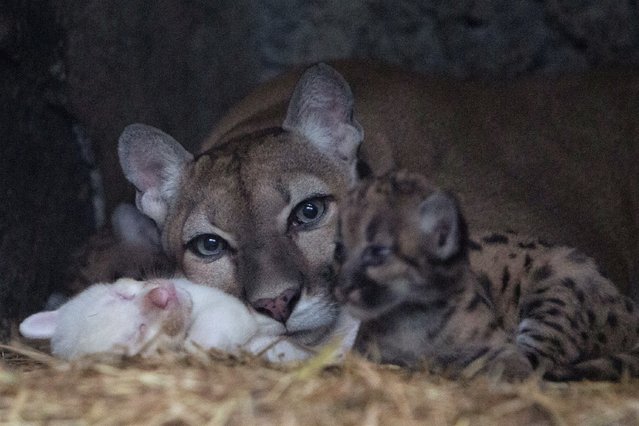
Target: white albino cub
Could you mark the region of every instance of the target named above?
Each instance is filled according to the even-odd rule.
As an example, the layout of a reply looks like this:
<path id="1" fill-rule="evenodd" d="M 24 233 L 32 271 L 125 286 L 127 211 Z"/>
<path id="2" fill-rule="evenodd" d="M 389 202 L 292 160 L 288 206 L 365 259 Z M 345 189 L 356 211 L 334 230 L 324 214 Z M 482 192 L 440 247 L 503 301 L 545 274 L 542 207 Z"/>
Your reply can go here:
<path id="1" fill-rule="evenodd" d="M 190 351 L 198 347 L 205 349 L 213 348 L 233 353 L 243 351 L 254 354 L 261 354 L 270 361 L 288 361 L 305 359 L 312 355 L 312 351 L 291 343 L 283 336 L 285 329 L 281 323 L 256 312 L 236 298 L 217 289 L 194 284 L 184 278 L 158 279 L 143 281 L 124 278 L 112 284 L 95 284 L 79 294 L 55 311 L 39 312 L 25 319 L 20 325 L 20 332 L 24 337 L 38 339 L 50 339 L 53 355 L 68 360 L 89 354 L 107 352 L 129 355 L 152 355 L 159 349 L 176 349 L 182 347 Z M 339 355 L 350 348 L 355 336 L 352 332 L 349 337 L 344 339 Z"/>

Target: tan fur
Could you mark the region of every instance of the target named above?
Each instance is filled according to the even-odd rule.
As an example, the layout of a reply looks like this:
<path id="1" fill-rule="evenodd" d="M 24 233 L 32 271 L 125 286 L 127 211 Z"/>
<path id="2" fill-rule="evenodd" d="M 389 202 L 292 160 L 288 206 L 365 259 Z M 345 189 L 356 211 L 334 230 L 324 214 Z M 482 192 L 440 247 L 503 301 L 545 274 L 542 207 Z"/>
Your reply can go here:
<path id="1" fill-rule="evenodd" d="M 436 188 L 419 175 L 398 172 L 370 182 L 364 182 L 349 195 L 341 210 L 341 246 L 338 261 L 341 266 L 336 292 L 352 314 L 363 321 L 358 345 L 361 350 L 378 356 L 382 361 L 413 365 L 423 360 L 452 369 L 455 373 L 482 357 L 491 368 L 501 367 L 508 377 L 520 377 L 531 373 L 533 367 L 541 367 L 550 378 L 619 378 L 625 368 L 639 375 L 639 358 L 632 351 L 639 343 L 639 317 L 632 301 L 621 295 L 612 283 L 601 275 L 592 259 L 575 249 L 549 246 L 544 241 L 518 236 L 513 232 L 479 234 L 467 243 L 463 218 L 446 195 L 439 195 Z"/>
<path id="2" fill-rule="evenodd" d="M 361 150 L 375 171 L 385 171 L 390 158 L 399 167 L 423 173 L 458 194 L 465 207 L 471 229 L 501 229 L 508 227 L 557 243 L 577 247 L 594 257 L 623 289 L 639 284 L 639 151 L 637 120 L 639 113 L 639 75 L 634 72 L 595 72 L 581 75 L 545 76 L 496 83 L 463 81 L 428 77 L 373 63 L 342 62 L 333 64 L 349 83 L 355 96 L 356 115 L 367 136 Z M 229 111 L 214 130 L 204 147 L 214 146 L 230 138 L 261 128 L 280 124 L 293 88 L 303 70 L 299 69 L 260 87 Z"/>
<path id="3" fill-rule="evenodd" d="M 357 158 L 366 160 L 376 173 L 395 164 L 421 171 L 461 194 L 472 228 L 500 229 L 508 226 L 550 240 L 577 246 L 598 258 L 622 284 L 633 279 L 639 253 L 637 236 L 638 172 L 630 160 L 638 148 L 632 120 L 637 82 L 631 75 L 574 77 L 553 81 L 549 78 L 492 85 L 427 78 L 370 63 L 336 64 L 352 86 L 354 95 L 343 78 L 327 65 L 313 66 L 300 78 L 301 71 L 293 72 L 257 90 L 229 112 L 195 158 L 164 132 L 140 124 L 127 127 L 120 138 L 120 160 L 127 178 L 137 187 L 137 207 L 156 222 L 161 231 L 163 248 L 192 281 L 218 287 L 248 300 L 258 309 L 278 307 L 295 292 L 301 292 L 286 324 L 291 334 L 298 335 L 306 343 L 327 334 L 339 311 L 330 292 L 336 215 L 341 198 L 355 181 Z M 290 225 L 297 209 L 317 196 L 326 204 L 320 219 L 309 229 Z M 199 245 L 223 241 L 215 256 L 202 257 L 195 254 Z M 201 240 L 213 234 L 217 240 Z"/>

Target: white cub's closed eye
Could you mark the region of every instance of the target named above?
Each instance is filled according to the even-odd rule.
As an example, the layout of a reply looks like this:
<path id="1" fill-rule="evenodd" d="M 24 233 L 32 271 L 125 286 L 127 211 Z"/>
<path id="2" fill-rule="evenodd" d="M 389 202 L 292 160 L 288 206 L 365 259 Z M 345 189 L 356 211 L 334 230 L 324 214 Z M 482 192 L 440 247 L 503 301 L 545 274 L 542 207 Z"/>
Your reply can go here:
<path id="1" fill-rule="evenodd" d="M 133 300 L 135 296 L 134 294 L 124 292 L 120 291 L 116 291 L 115 293 L 117 297 L 123 300 Z"/>

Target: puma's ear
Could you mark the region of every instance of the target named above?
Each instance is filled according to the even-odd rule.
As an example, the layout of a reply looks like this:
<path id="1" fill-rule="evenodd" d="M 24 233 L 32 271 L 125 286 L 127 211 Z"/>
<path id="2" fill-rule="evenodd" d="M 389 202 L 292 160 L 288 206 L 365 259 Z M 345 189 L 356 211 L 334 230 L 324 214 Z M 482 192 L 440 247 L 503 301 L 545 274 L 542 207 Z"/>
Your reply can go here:
<path id="1" fill-rule="evenodd" d="M 462 248 L 464 235 L 464 227 L 457 202 L 454 197 L 442 191 L 437 191 L 425 199 L 420 205 L 420 220 L 421 230 L 425 238 L 426 247 L 429 252 L 437 258 L 441 260 L 446 260 L 459 252 Z"/>
<path id="2" fill-rule="evenodd" d="M 119 241 L 150 251 L 156 252 L 161 250 L 160 235 L 159 231 L 155 223 L 148 217 L 144 215 L 131 204 L 122 203 L 117 206 L 112 215 L 111 219 L 113 231 Z"/>
<path id="3" fill-rule="evenodd" d="M 322 151 L 349 163 L 356 160 L 358 148 L 363 139 L 363 131 L 360 125 L 353 117 L 353 95 L 349 86 L 342 76 L 335 69 L 325 64 L 321 63 L 309 68 L 302 76 L 296 86 L 288 107 L 287 115 L 282 126 L 286 130 L 296 132 L 304 136 Z"/>
<path id="4" fill-rule="evenodd" d="M 165 219 L 168 207 L 176 193 L 181 176 L 187 164 L 193 160 L 193 156 L 188 152 L 174 139 L 169 135 L 151 126 L 140 124 L 132 124 L 125 128 L 119 139 L 118 151 L 121 166 L 126 177 L 137 189 L 136 202 L 138 209 L 155 221 L 158 226 L 162 226 Z"/>
<path id="5" fill-rule="evenodd" d="M 37 313 L 30 316 L 23 320 L 19 326 L 19 330 L 22 336 L 32 339 L 50 339 L 53 335 L 57 326 L 58 312 L 57 310 L 53 311 L 46 311 Z"/>

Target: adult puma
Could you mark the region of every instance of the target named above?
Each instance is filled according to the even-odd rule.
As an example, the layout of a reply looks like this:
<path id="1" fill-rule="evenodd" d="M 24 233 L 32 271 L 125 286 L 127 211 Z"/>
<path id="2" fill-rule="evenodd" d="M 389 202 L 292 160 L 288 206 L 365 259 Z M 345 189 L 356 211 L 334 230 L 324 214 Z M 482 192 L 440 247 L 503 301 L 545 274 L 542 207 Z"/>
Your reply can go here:
<path id="1" fill-rule="evenodd" d="M 456 191 L 466 208 L 470 228 L 497 229 L 509 228 L 575 247 L 596 258 L 620 284 L 637 284 L 639 269 L 639 145 L 635 118 L 639 112 L 639 78 L 632 73 L 604 73 L 556 78 L 539 78 L 493 84 L 430 78 L 368 63 L 341 63 L 336 70 L 324 64 L 293 72 L 260 88 L 229 112 L 195 158 L 166 133 L 142 124 L 127 127 L 120 138 L 119 155 L 125 175 L 137 188 L 137 207 L 160 226 L 164 251 L 179 263 L 189 280 L 218 287 L 241 297 L 285 324 L 290 335 L 309 345 L 321 339 L 333 327 L 339 311 L 331 294 L 333 278 L 332 261 L 337 207 L 346 190 L 357 180 L 362 159 L 375 173 L 394 165 L 422 172 L 440 185 Z"/>

